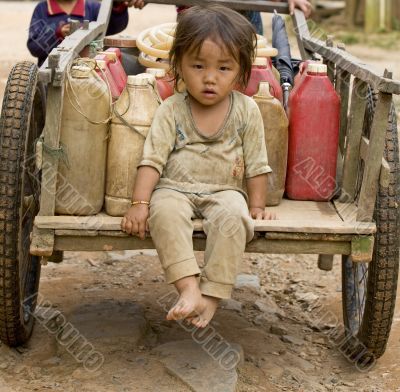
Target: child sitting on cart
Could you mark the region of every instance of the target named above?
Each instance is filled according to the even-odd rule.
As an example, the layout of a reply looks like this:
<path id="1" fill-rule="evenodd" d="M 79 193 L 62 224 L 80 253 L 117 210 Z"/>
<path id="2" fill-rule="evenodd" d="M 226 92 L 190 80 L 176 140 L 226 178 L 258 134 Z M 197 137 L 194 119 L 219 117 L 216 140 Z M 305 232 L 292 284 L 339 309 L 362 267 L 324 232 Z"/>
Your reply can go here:
<path id="1" fill-rule="evenodd" d="M 181 78 L 187 87 L 184 93 L 176 94 L 164 101 L 157 111 L 146 141 L 134 188 L 132 205 L 122 220 L 121 227 L 126 233 L 145 238 L 145 230 L 149 229 L 165 273 L 167 282 L 174 284 L 179 293 L 179 299 L 166 315 L 168 320 L 186 319 L 198 327 L 205 327 L 213 317 L 220 299 L 229 298 L 246 245 L 254 236 L 254 219 L 271 219 L 272 215 L 265 211 L 268 165 L 262 117 L 256 103 L 252 99 L 234 90 L 239 85 L 244 86 L 248 81 L 255 52 L 255 31 L 251 24 L 239 13 L 218 5 L 192 7 L 183 13 L 177 25 L 175 41 L 170 53 L 171 68 L 177 83 Z M 203 218 L 203 229 L 207 236 L 204 270 L 199 269 L 193 250 L 193 218 Z M 243 187 L 243 176 L 246 180 L 246 192 Z"/>

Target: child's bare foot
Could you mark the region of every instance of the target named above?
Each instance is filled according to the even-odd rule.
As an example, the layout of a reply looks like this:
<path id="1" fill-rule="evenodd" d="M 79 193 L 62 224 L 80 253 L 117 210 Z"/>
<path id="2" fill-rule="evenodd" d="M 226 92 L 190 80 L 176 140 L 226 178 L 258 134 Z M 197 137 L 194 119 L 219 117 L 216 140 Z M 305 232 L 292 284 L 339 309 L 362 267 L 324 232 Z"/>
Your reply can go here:
<path id="1" fill-rule="evenodd" d="M 171 308 L 166 316 L 167 320 L 179 320 L 184 319 L 191 315 L 200 313 L 198 310 L 201 304 L 202 300 L 202 296 L 199 288 L 197 279 L 193 276 L 189 276 L 181 279 L 175 282 L 174 283 L 180 295 L 178 300 L 176 304 Z"/>
<path id="2" fill-rule="evenodd" d="M 203 295 L 200 305 L 197 309 L 197 316 L 193 317 L 189 319 L 192 324 L 199 328 L 205 328 L 209 323 L 217 310 L 220 299 L 219 298 Z"/>

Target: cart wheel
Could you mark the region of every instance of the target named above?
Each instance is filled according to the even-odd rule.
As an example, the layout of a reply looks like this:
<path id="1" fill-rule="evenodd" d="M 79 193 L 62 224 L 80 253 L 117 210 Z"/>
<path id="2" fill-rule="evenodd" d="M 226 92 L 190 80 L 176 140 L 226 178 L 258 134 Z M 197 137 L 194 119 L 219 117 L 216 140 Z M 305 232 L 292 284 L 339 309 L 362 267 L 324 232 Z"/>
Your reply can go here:
<path id="1" fill-rule="evenodd" d="M 360 363 L 366 365 L 373 362 L 382 355 L 385 351 L 391 328 L 395 305 L 399 262 L 399 192 L 400 180 L 397 123 L 394 107 L 392 107 L 389 116 L 385 142 L 384 156 L 390 167 L 391 176 L 389 188 L 379 187 L 374 214 L 377 230 L 373 255 L 373 260 L 369 263 L 353 263 L 350 256 L 343 256 L 342 263 L 342 280 L 343 314 L 346 334 L 355 338 L 350 341 L 349 348 Z M 368 97 L 368 103 L 366 113 L 366 126 L 363 134 L 369 136 L 375 105 L 374 95 L 370 89 Z"/>
<path id="2" fill-rule="evenodd" d="M 38 258 L 29 254 L 31 232 L 34 218 L 39 209 L 40 177 L 35 167 L 34 145 L 36 140 L 41 134 L 44 124 L 44 89 L 37 79 L 38 69 L 36 65 L 30 62 L 22 62 L 15 65 L 10 73 L 5 91 L 0 121 L 0 291 L 0 338 L 3 343 L 12 346 L 20 345 L 27 341 L 31 335 L 34 322 L 33 313 L 35 309 L 40 275 L 40 262 Z"/>

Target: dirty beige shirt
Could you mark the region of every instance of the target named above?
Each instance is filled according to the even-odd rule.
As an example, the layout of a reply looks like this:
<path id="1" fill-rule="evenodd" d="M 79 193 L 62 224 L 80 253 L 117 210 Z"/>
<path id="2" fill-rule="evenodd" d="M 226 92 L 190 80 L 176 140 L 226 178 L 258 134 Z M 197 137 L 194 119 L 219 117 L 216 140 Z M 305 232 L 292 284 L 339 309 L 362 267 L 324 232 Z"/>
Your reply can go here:
<path id="1" fill-rule="evenodd" d="M 248 178 L 270 172 L 268 164 L 264 135 L 263 120 L 257 105 L 252 99 L 238 92 L 232 92 L 231 97 L 230 108 L 223 124 L 219 131 L 211 137 L 203 136 L 195 125 L 194 121 L 186 94 L 176 94 L 164 101 L 157 111 L 145 142 L 142 161 L 139 166 L 150 166 L 158 170 L 161 176 L 156 188 L 168 188 L 184 192 L 200 194 L 208 194 L 224 190 L 237 190 L 246 196 L 243 187 L 243 177 Z"/>

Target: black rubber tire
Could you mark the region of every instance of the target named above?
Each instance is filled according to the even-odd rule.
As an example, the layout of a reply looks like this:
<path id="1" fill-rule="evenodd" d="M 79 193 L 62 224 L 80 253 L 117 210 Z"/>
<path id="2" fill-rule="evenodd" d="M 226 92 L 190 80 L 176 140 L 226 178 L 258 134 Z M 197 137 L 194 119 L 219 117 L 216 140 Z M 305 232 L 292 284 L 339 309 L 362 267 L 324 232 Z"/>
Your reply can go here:
<path id="1" fill-rule="evenodd" d="M 40 258 L 29 255 L 30 237 L 34 218 L 39 208 L 40 182 L 40 173 L 36 170 L 34 148 L 36 139 L 40 136 L 44 125 L 45 100 L 43 87 L 38 81 L 38 69 L 36 65 L 30 62 L 21 62 L 14 66 L 9 76 L 5 90 L 0 121 L 0 282 L 0 338 L 2 342 L 10 346 L 17 346 L 26 342 L 31 335 L 34 323 L 34 312 L 36 304 L 40 273 Z"/>
<path id="2" fill-rule="evenodd" d="M 375 206 L 374 217 L 377 227 L 373 255 L 373 260 L 369 263 L 353 263 L 350 256 L 343 256 L 342 265 L 342 283 L 343 313 L 346 335 L 350 337 L 348 350 L 356 360 L 365 365 L 371 364 L 385 352 L 391 328 L 395 306 L 399 265 L 399 228 L 400 224 L 399 207 L 400 172 L 397 121 L 395 110 L 392 106 L 389 116 L 385 140 L 384 157 L 389 164 L 391 173 L 389 188 L 379 187 Z M 375 97 L 370 89 L 369 92 L 366 113 L 366 126 L 363 133 L 368 137 L 375 108 Z M 360 296 L 364 296 L 364 300 L 360 300 Z"/>

